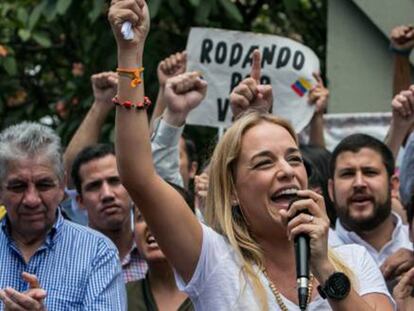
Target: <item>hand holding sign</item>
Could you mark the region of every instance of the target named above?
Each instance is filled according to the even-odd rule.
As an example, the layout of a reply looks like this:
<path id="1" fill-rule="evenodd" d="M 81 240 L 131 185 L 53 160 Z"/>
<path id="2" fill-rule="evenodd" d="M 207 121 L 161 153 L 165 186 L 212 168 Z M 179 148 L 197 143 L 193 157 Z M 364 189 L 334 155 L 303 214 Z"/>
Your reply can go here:
<path id="1" fill-rule="evenodd" d="M 313 73 L 314 78 L 316 79 L 317 83 L 311 90 L 309 93 L 309 101 L 310 103 L 315 105 L 315 113 L 318 114 L 322 114 L 325 112 L 328 102 L 329 94 L 329 90 L 325 87 L 322 79 L 319 73 Z"/>
<path id="2" fill-rule="evenodd" d="M 270 111 L 273 103 L 272 87 L 269 85 L 260 85 L 261 67 L 261 56 L 259 51 L 255 50 L 252 55 L 252 66 L 250 76 L 242 81 L 235 87 L 230 95 L 230 103 L 234 118 L 236 118 L 243 112 L 249 109 L 254 109 L 262 111 Z"/>
<path id="3" fill-rule="evenodd" d="M 189 112 L 200 104 L 206 94 L 207 88 L 207 82 L 201 79 L 200 73 L 196 72 L 189 72 L 174 77 L 167 80 L 163 100 L 166 105 L 166 109 L 164 113 L 164 120 L 169 124 L 175 126 L 181 126 L 184 122 Z"/>

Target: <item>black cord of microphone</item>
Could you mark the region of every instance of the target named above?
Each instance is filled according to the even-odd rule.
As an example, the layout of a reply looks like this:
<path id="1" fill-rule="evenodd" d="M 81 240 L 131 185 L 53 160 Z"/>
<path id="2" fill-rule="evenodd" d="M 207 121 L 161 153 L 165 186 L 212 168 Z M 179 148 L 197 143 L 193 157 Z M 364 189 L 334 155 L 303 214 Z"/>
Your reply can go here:
<path id="1" fill-rule="evenodd" d="M 309 259 L 310 255 L 309 236 L 305 234 L 300 234 L 294 238 L 294 243 L 296 264 L 297 286 L 298 292 L 299 306 L 302 311 L 305 311 L 307 307 L 309 293 L 308 292 L 310 275 L 309 270 Z M 289 208 L 296 201 L 302 199 L 299 197 L 295 197 L 297 198 L 292 199 L 289 205 Z M 302 211 L 298 213 L 307 213 L 306 211 Z"/>

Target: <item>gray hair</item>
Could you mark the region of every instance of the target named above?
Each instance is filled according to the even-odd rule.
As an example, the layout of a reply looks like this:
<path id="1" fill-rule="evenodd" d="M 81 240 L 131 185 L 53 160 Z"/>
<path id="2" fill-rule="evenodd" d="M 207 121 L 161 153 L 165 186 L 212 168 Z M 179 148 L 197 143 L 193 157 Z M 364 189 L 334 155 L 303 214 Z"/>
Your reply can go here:
<path id="1" fill-rule="evenodd" d="M 3 130 L 0 134 L 0 180 L 4 180 L 6 177 L 9 163 L 20 160 L 38 157 L 45 157 L 50 160 L 56 175 L 61 182 L 64 180 L 64 167 L 62 153 L 61 141 L 58 135 L 50 128 L 44 125 L 38 123 L 25 121 L 16 125 L 11 126 Z"/>

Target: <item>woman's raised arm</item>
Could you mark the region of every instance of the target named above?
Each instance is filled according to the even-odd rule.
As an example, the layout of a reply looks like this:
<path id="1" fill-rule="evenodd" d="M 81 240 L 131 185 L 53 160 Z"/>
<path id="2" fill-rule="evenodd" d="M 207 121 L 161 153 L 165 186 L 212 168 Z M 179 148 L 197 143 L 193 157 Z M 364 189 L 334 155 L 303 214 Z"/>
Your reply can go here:
<path id="1" fill-rule="evenodd" d="M 122 181 L 133 200 L 138 206 L 162 250 L 175 268 L 186 281 L 190 280 L 197 264 L 201 249 L 202 237 L 201 225 L 178 193 L 157 175 L 154 168 L 151 151 L 147 114 L 145 108 L 148 102 L 144 97 L 144 88 L 141 80 L 142 60 L 145 40 L 149 30 L 149 17 L 147 5 L 144 0 L 113 0 L 108 16 L 116 39 L 118 50 L 118 69 L 119 77 L 116 118 L 116 148 L 118 167 Z M 206 83 L 199 78 L 196 73 L 176 77 L 166 83 L 165 100 L 168 107 L 165 112 L 165 121 L 184 123 L 186 116 L 191 109 L 200 103 L 205 93 Z M 122 26 L 125 21 L 130 21 L 135 36 L 130 40 L 124 40 L 122 32 Z"/>

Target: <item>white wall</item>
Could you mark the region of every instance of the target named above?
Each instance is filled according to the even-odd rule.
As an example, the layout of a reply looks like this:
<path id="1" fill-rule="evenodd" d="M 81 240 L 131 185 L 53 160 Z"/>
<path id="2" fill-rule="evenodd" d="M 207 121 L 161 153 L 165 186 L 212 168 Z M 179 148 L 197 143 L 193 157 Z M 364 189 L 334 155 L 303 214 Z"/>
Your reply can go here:
<path id="1" fill-rule="evenodd" d="M 388 35 L 393 27 L 402 24 L 414 24 L 414 0 L 329 0 L 328 5 L 327 68 L 327 76 L 331 96 L 329 108 L 329 113 L 378 112 L 385 112 L 390 110 L 390 103 L 392 96 L 392 76 L 393 70 L 392 53 L 388 50 L 389 44 Z M 414 63 L 414 52 L 411 56 L 412 65 Z"/>

